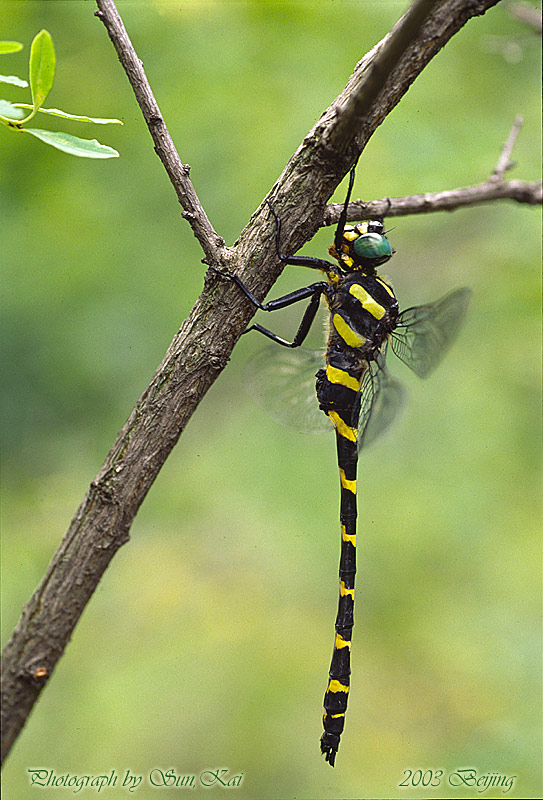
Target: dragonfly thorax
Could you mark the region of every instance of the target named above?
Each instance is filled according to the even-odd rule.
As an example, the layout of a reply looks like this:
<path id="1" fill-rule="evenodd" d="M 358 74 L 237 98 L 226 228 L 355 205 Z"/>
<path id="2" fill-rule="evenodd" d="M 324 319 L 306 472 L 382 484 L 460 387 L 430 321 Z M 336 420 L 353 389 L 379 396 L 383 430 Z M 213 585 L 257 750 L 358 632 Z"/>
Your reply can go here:
<path id="1" fill-rule="evenodd" d="M 395 328 L 399 311 L 398 302 L 390 286 L 382 279 L 375 275 L 370 275 L 360 272 L 352 271 L 346 275 L 342 275 L 338 282 L 331 283 L 326 296 L 331 316 L 331 326 L 329 344 L 330 351 L 337 349 L 353 348 L 361 351 L 361 355 L 371 360 L 374 354 Z"/>

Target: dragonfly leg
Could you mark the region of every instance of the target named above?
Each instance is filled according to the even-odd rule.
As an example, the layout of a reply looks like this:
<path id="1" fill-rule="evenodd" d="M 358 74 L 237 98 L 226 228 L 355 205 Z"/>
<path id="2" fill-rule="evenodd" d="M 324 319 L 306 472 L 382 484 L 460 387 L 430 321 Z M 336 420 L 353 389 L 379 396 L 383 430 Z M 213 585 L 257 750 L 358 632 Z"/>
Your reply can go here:
<path id="1" fill-rule="evenodd" d="M 287 347 L 294 348 L 300 346 L 306 338 L 317 312 L 321 295 L 328 289 L 328 283 L 324 281 L 317 282 L 265 303 L 261 303 L 239 277 L 233 274 L 215 267 L 210 268 L 222 276 L 231 280 L 241 289 L 246 296 L 258 309 L 269 312 L 287 307 L 310 297 L 310 301 L 305 311 L 297 332 L 292 342 L 286 340 L 258 324 L 253 324 L 243 332 L 245 333 L 255 329 L 277 343 Z"/>
<path id="2" fill-rule="evenodd" d="M 291 348 L 299 347 L 304 341 L 315 318 L 319 306 L 320 296 L 323 291 L 327 288 L 327 284 L 325 283 L 320 285 L 315 283 L 312 287 L 306 287 L 306 289 L 313 288 L 313 293 L 301 321 L 299 328 L 291 343 L 269 330 L 258 324 L 251 325 L 244 333 L 247 333 L 252 330 L 258 331 L 280 345 Z M 271 301 L 268 305 L 269 306 L 286 298 L 279 298 L 275 301 Z M 274 308 L 268 308 L 264 310 L 273 310 L 284 307 L 275 305 Z"/>
<path id="3" fill-rule="evenodd" d="M 210 269 L 223 277 L 233 281 L 242 291 L 251 302 L 259 309 L 265 311 L 272 311 L 288 307 L 288 306 L 316 295 L 320 296 L 328 288 L 328 283 L 324 281 L 320 281 L 301 288 L 266 303 L 261 303 L 241 279 L 237 275 L 215 267 L 211 265 Z"/>
<path id="4" fill-rule="evenodd" d="M 328 274 L 330 271 L 337 272 L 338 267 L 325 260 L 313 257 L 299 256 L 288 256 L 281 251 L 281 219 L 268 200 L 267 204 L 276 221 L 276 248 L 278 257 L 285 265 L 302 266 L 321 270 Z"/>
<path id="5" fill-rule="evenodd" d="M 334 238 L 334 245 L 337 252 L 340 253 L 343 239 L 343 235 L 347 218 L 348 205 L 350 200 L 354 183 L 356 164 L 352 168 L 350 172 L 348 189 L 344 205 L 339 219 Z"/>

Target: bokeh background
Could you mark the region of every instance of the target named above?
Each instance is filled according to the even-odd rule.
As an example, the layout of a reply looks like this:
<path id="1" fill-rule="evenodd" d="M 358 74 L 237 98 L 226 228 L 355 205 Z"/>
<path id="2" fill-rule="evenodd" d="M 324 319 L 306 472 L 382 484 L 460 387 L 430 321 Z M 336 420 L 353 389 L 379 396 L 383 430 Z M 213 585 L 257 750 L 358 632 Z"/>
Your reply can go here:
<path id="1" fill-rule="evenodd" d="M 508 797 L 540 797 L 539 627 L 540 591 L 538 558 L 540 423 L 539 405 L 540 209 L 503 202 L 454 212 L 393 220 L 396 256 L 386 269 L 403 307 L 435 299 L 456 286 L 469 285 L 475 291 L 469 318 L 455 347 L 432 379 L 423 384 L 391 356 L 392 371 L 409 387 L 409 401 L 399 423 L 361 460 L 359 566 L 352 686 L 345 732 L 334 771 L 320 758 L 321 707 L 333 641 L 339 550 L 338 492 L 334 437 L 307 436 L 274 423 L 251 399 L 244 384 L 244 363 L 265 344 L 256 336 L 242 338 L 228 366 L 197 411 L 134 522 L 131 541 L 115 557 L 4 768 L 6 798 L 68 798 L 70 790 L 29 788 L 28 767 L 75 774 L 134 773 L 145 776 L 138 797 L 179 798 L 180 788 L 152 789 L 147 778 L 153 767 L 194 775 L 220 766 L 245 777 L 235 796 L 252 800 L 503 796 L 502 790 L 452 789 L 446 777 L 459 767 L 517 777 Z M 3 638 L 7 640 L 24 604 L 38 584 L 85 490 L 203 285 L 201 254 L 175 198 L 93 2 L 0 2 L 2 37 L 25 42 L 24 52 L 3 57 L 1 72 L 25 76 L 30 40 L 44 26 L 54 38 L 58 63 L 54 87 L 46 104 L 75 113 L 121 118 L 125 126 L 97 127 L 40 117 L 39 124 L 101 141 L 121 151 L 119 160 L 93 161 L 69 157 L 34 139 L 0 130 L 1 243 L 3 275 Z M 342 88 L 358 59 L 383 36 L 408 5 L 404 2 L 266 2 L 147 2 L 118 4 L 182 158 L 215 228 L 232 244 L 308 129 Z M 517 113 L 525 116 L 511 177 L 534 180 L 540 170 L 539 38 L 499 6 L 466 26 L 430 65 L 374 136 L 360 161 L 354 195 L 367 200 L 471 185 L 488 178 Z M 440 788 L 399 788 L 408 770 L 444 770 Z M 308 283 L 308 272 L 288 267 L 272 296 Z M 323 230 L 303 252 L 323 256 L 333 231 Z M 300 311 L 295 309 L 274 320 L 274 330 L 293 332 Z M 25 102 L 27 91 L 4 85 L 3 96 Z M 127 796 L 120 787 L 102 790 L 108 799 Z"/>

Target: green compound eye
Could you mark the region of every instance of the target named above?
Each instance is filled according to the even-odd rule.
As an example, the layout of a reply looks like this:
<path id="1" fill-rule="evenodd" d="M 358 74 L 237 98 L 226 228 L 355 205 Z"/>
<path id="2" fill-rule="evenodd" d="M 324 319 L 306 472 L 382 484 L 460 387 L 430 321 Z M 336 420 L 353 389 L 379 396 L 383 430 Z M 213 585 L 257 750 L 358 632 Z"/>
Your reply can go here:
<path id="1" fill-rule="evenodd" d="M 387 238 L 377 233 L 367 233 L 362 235 L 354 241 L 353 248 L 355 253 L 359 258 L 368 259 L 386 259 L 391 257 L 393 253 L 392 248 Z"/>

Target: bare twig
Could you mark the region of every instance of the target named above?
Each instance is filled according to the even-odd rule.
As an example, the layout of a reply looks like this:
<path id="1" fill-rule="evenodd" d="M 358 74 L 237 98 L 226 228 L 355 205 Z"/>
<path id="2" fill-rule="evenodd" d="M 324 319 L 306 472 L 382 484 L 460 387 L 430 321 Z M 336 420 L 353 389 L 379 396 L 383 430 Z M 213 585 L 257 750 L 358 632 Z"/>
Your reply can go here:
<path id="1" fill-rule="evenodd" d="M 526 182 L 522 181 L 504 181 L 503 176 L 513 165 L 510 160 L 512 151 L 523 122 L 522 116 L 518 116 L 502 149 L 497 164 L 488 180 L 475 186 L 436 193 L 419 194 L 401 198 L 389 198 L 368 202 L 357 200 L 349 204 L 347 219 L 351 221 L 367 219 L 376 216 L 396 217 L 440 211 L 452 211 L 462 207 L 503 199 L 508 199 L 531 205 L 541 205 L 543 201 L 543 181 Z M 329 204 L 324 211 L 322 221 L 323 226 L 336 224 L 344 204 Z"/>
<path id="2" fill-rule="evenodd" d="M 526 182 L 521 181 L 497 182 L 492 179 L 475 186 L 434 193 L 420 194 L 397 198 L 388 198 L 367 202 L 358 200 L 350 203 L 347 217 L 348 221 L 357 221 L 385 215 L 389 217 L 398 217 L 442 211 L 453 211 L 459 208 L 480 204 L 501 199 L 507 199 L 530 205 L 541 205 L 543 201 L 543 185 L 541 181 Z M 343 204 L 333 204 L 327 205 L 323 217 L 323 226 L 333 225 L 337 223 Z"/>
<path id="3" fill-rule="evenodd" d="M 503 147 L 499 158 L 493 173 L 492 178 L 496 181 L 503 181 L 503 179 L 505 172 L 514 166 L 510 159 L 512 151 L 521 128 L 523 124 L 523 117 L 519 115 L 516 118 L 509 135 Z"/>
<path id="4" fill-rule="evenodd" d="M 526 2 L 519 2 L 508 6 L 508 10 L 510 14 L 531 27 L 538 33 L 541 34 L 543 29 L 542 11 Z"/>
<path id="5" fill-rule="evenodd" d="M 2 759 L 7 755 L 68 642 L 79 617 L 116 551 L 128 540 L 130 526 L 141 503 L 197 405 L 226 364 L 234 345 L 255 311 L 236 287 L 213 276 L 170 346 L 153 379 L 137 403 L 80 506 L 42 582 L 28 603 L 3 655 L 3 722 Z M 416 1 L 415 6 L 422 11 L 400 47 L 385 58 L 388 45 L 386 38 L 358 64 L 344 91 L 323 115 L 299 147 L 270 193 L 277 208 L 290 209 L 283 226 L 285 251 L 294 253 L 318 229 L 326 202 L 382 120 L 392 110 L 424 67 L 468 20 L 496 4 L 499 0 L 445 0 L 436 4 Z M 282 268 L 276 255 L 273 222 L 265 205 L 259 208 L 233 248 L 225 248 L 210 224 L 187 177 L 188 168 L 179 160 L 146 80 L 112 0 L 97 0 L 102 18 L 134 88 L 159 153 L 209 263 L 220 259 L 247 276 L 257 297 L 265 295 Z M 378 54 L 381 60 L 373 90 L 364 96 L 366 76 Z M 349 102 L 351 93 L 359 99 Z"/>
<path id="6" fill-rule="evenodd" d="M 134 91 L 137 100 L 154 142 L 154 149 L 164 165 L 184 210 L 183 216 L 187 219 L 207 258 L 214 264 L 220 263 L 224 241 L 214 230 L 200 202 L 189 177 L 190 167 L 182 162 L 177 152 L 148 81 L 141 62 L 138 58 L 113 0 L 96 0 L 99 10 L 94 13 L 104 24 Z"/>

